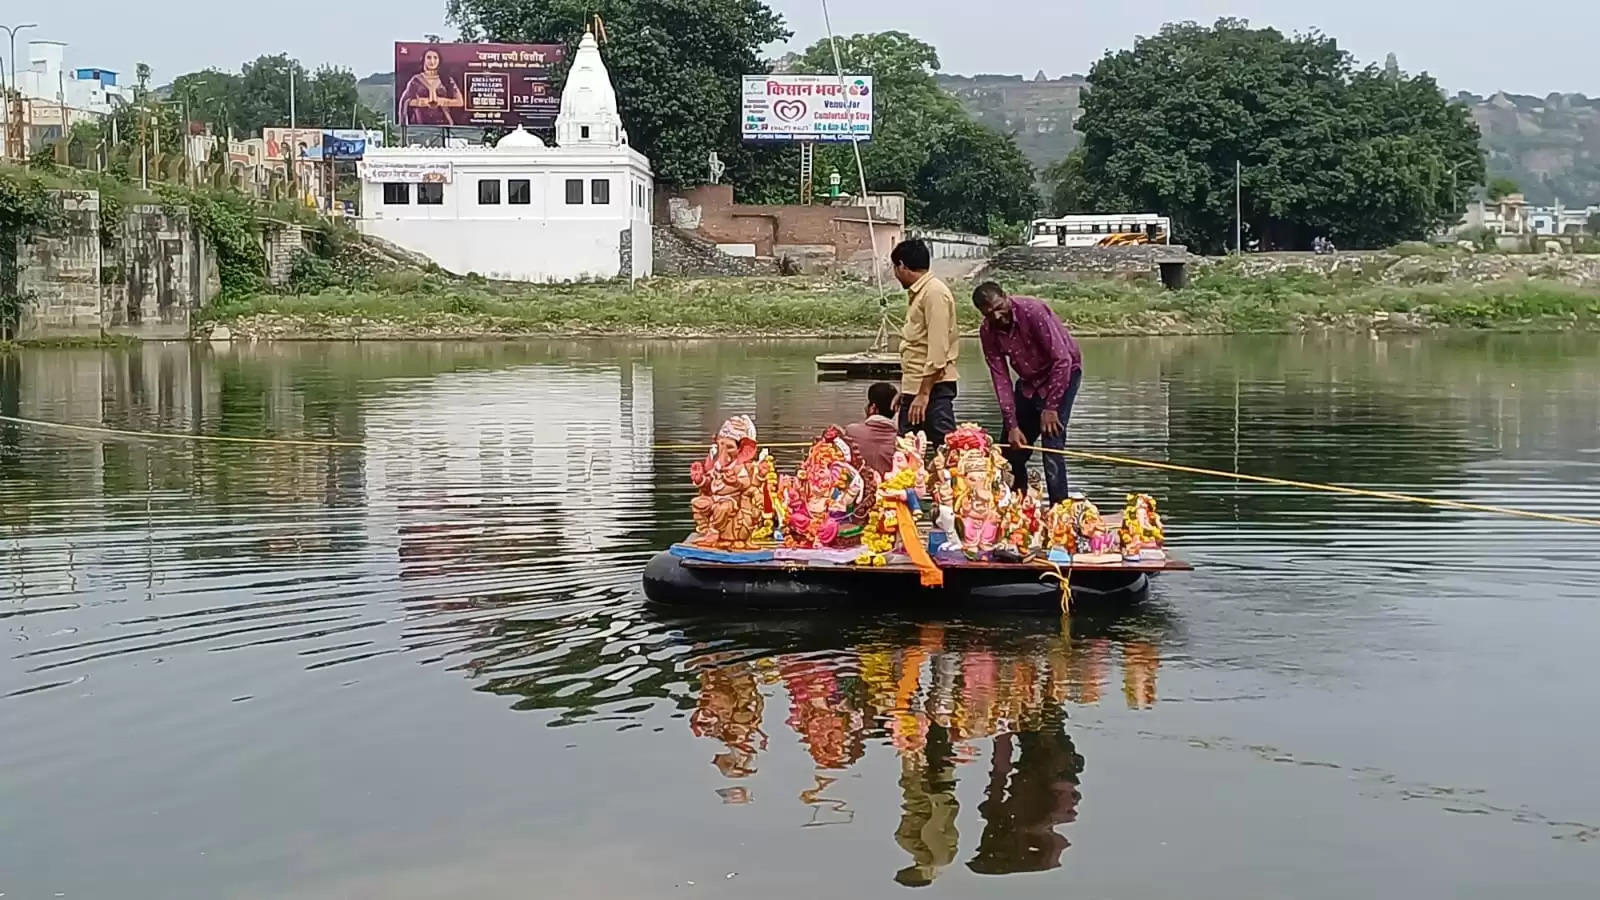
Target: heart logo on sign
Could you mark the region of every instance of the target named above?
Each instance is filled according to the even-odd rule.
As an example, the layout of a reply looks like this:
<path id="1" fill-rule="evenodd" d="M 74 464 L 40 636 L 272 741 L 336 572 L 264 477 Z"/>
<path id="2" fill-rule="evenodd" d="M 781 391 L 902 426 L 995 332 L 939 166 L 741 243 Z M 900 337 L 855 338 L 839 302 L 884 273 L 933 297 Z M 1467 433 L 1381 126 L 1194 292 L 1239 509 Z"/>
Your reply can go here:
<path id="1" fill-rule="evenodd" d="M 786 122 L 793 122 L 802 118 L 807 112 L 806 104 L 798 100 L 785 100 L 776 102 L 773 106 L 774 113 L 782 120 Z"/>

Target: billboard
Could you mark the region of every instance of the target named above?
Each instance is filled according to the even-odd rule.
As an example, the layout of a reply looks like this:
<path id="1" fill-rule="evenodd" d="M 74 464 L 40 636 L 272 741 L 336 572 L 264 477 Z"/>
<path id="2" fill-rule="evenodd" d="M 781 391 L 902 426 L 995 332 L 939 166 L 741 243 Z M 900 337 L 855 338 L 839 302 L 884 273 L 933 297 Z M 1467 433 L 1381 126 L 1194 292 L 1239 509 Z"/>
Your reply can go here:
<path id="1" fill-rule="evenodd" d="M 292 130 L 286 127 L 267 127 L 263 129 L 266 162 L 282 162 L 287 156 L 306 161 L 321 161 L 327 158 L 338 160 L 361 159 L 367 147 L 381 147 L 383 143 L 383 132 L 374 130 L 348 129 L 325 129 L 318 127 L 303 127 Z M 298 152 L 291 151 L 297 145 Z"/>
<path id="2" fill-rule="evenodd" d="M 744 140 L 847 141 L 856 138 L 869 140 L 872 130 L 872 76 L 844 76 L 842 87 L 838 75 L 744 75 L 742 86 L 741 132 Z"/>
<path id="3" fill-rule="evenodd" d="M 361 164 L 360 171 L 363 180 L 370 183 L 451 183 L 453 174 L 452 162 L 447 161 L 415 161 L 375 162 L 365 161 Z"/>
<path id="4" fill-rule="evenodd" d="M 280 162 L 288 158 L 315 160 L 321 160 L 323 131 L 320 127 L 310 128 L 264 127 L 262 133 L 265 143 L 265 160 L 272 162 Z M 298 147 L 298 153 L 292 148 Z"/>
<path id="5" fill-rule="evenodd" d="M 361 160 L 367 147 L 382 147 L 382 132 L 353 129 L 336 130 L 323 131 L 321 145 L 323 158 L 333 160 Z"/>
<path id="6" fill-rule="evenodd" d="M 552 80 L 566 53 L 563 45 L 396 42 L 395 51 L 396 120 L 405 125 L 552 128 L 560 107 L 560 87 Z"/>

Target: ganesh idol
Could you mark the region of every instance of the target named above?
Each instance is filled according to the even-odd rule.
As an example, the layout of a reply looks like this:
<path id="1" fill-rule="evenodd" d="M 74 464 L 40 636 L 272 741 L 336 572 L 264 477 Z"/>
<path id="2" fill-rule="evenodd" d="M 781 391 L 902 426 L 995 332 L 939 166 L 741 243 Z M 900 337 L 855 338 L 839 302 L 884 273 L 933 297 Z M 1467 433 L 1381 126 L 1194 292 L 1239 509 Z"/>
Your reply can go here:
<path id="1" fill-rule="evenodd" d="M 728 419 L 721 427 L 705 459 L 691 464 L 690 475 L 697 492 L 690 504 L 696 530 L 689 543 L 706 548 L 739 550 L 748 549 L 770 519 L 765 470 L 772 463 L 759 449 L 754 421 L 750 417 L 741 415 Z"/>
<path id="2" fill-rule="evenodd" d="M 786 542 L 790 547 L 813 549 L 848 547 L 857 542 L 870 507 L 876 496 L 877 478 L 862 466 L 858 453 L 837 426 L 830 426 L 814 442 L 795 474 L 784 479 L 782 492 L 788 515 Z"/>
<path id="3" fill-rule="evenodd" d="M 995 549 L 1000 534 L 1002 502 L 1008 493 L 1009 467 L 987 432 L 975 424 L 963 424 L 947 437 L 944 450 L 945 462 L 953 487 L 954 517 L 962 548 L 969 557 L 976 558 Z"/>

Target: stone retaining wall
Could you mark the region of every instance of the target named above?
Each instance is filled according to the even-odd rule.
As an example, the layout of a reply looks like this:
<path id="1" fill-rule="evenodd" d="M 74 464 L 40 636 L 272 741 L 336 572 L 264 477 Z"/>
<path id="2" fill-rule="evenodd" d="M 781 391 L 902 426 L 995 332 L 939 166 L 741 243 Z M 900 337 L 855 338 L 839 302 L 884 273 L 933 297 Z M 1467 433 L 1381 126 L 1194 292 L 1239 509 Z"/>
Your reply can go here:
<path id="1" fill-rule="evenodd" d="M 1000 249 L 977 277 L 987 279 L 1037 282 L 1118 279 L 1137 281 L 1160 281 L 1159 265 L 1165 262 L 1190 263 L 1199 260 L 1180 245 L 1146 245 L 1125 247 L 1039 247 L 1017 246 Z"/>
<path id="2" fill-rule="evenodd" d="M 63 225 L 20 246 L 18 288 L 23 299 L 15 336 L 20 339 L 120 335 L 159 339 L 180 339 L 188 336 L 191 314 L 221 291 L 215 258 L 185 210 L 170 210 L 147 204 L 127 209 L 118 228 L 108 229 L 107 242 L 102 242 L 100 197 L 95 191 L 57 191 L 65 215 Z"/>
<path id="3" fill-rule="evenodd" d="M 1520 278 L 1539 278 L 1577 285 L 1600 286 L 1600 255 L 1474 253 L 1458 250 L 1430 250 L 1414 253 L 1387 250 L 1320 255 L 1305 253 L 1247 254 L 1241 257 L 1210 257 L 1199 260 L 1203 266 L 1228 265 L 1238 276 L 1255 277 L 1286 273 L 1303 272 L 1333 277 L 1342 275 L 1395 284 L 1458 283 L 1472 284 Z"/>
<path id="4" fill-rule="evenodd" d="M 718 276 L 767 276 L 780 274 L 777 261 L 770 258 L 732 256 L 718 249 L 714 243 L 668 225 L 658 225 L 653 228 L 653 274 L 657 276 L 678 276 L 695 277 Z"/>
<path id="5" fill-rule="evenodd" d="M 263 231 L 262 242 L 267 264 L 267 282 L 274 287 L 281 287 L 289 282 L 296 257 L 305 250 L 303 227 L 295 224 L 272 222 Z"/>
<path id="6" fill-rule="evenodd" d="M 101 329 L 102 299 L 101 270 L 102 250 L 99 237 L 100 205 L 98 192 L 91 191 L 56 191 L 64 217 L 59 227 L 20 246 L 18 256 L 18 291 L 23 300 L 15 336 L 19 339 L 99 335 Z"/>

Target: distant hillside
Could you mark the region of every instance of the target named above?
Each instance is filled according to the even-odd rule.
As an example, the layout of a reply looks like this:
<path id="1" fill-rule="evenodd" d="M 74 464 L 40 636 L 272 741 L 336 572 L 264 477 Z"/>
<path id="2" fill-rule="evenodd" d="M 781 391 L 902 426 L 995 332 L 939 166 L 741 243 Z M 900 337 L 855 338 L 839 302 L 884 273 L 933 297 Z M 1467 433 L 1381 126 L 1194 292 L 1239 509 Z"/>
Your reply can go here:
<path id="1" fill-rule="evenodd" d="M 937 75 L 940 87 L 956 96 L 977 120 L 1000 132 L 1012 134 L 1026 157 L 1039 170 L 1060 159 L 1077 146 L 1079 135 L 1072 127 L 1081 113 L 1080 98 L 1088 83 L 1081 75 L 1072 75 L 1050 80 L 1041 72 L 1028 81 L 1019 75 Z"/>
<path id="2" fill-rule="evenodd" d="M 1505 175 L 1518 183 L 1533 204 L 1548 205 L 1559 199 L 1568 206 L 1583 206 L 1600 201 L 1600 98 L 1591 99 L 1579 94 L 1552 94 L 1544 98 L 1501 93 L 1485 98 L 1466 93 L 1458 94 L 1457 99 L 1469 105 L 1483 135 L 1491 175 Z"/>
<path id="3" fill-rule="evenodd" d="M 392 121 L 394 117 L 395 104 L 394 89 L 394 72 L 375 73 L 359 80 L 357 84 L 357 93 L 363 105 L 384 115 L 385 119 Z"/>

